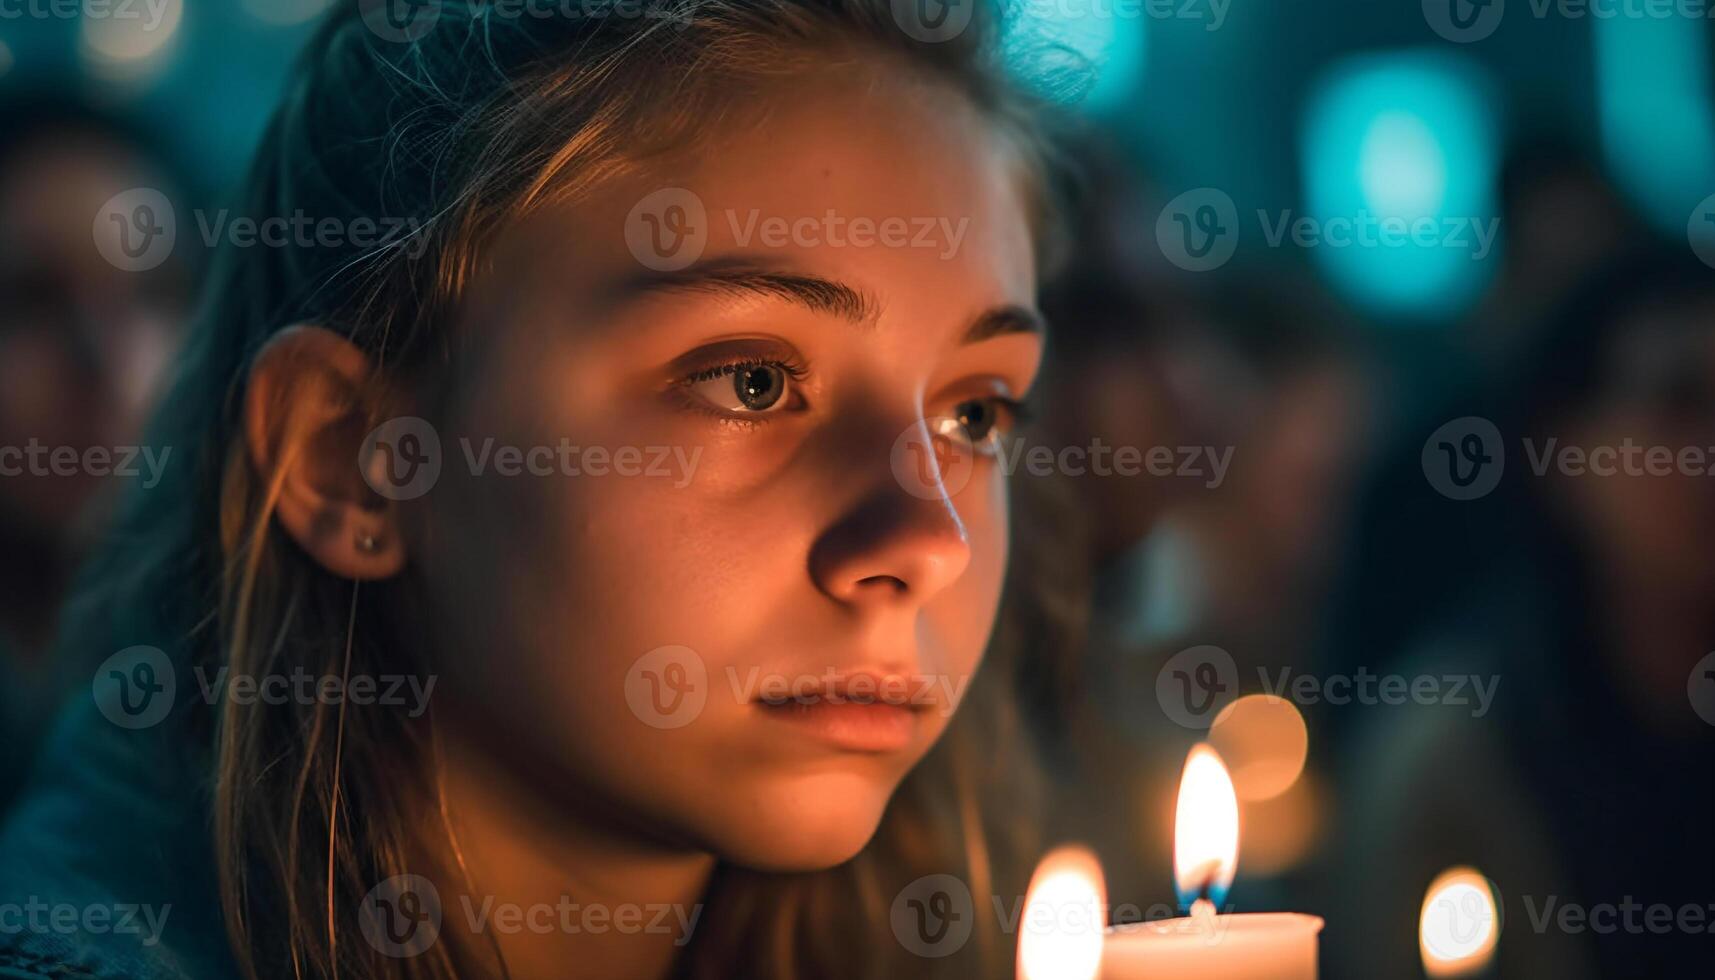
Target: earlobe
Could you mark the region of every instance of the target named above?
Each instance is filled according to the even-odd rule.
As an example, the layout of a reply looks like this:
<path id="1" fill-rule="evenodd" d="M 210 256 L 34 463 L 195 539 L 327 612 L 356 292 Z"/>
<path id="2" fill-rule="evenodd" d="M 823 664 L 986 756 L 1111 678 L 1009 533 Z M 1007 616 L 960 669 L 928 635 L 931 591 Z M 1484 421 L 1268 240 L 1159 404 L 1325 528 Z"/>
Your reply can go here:
<path id="1" fill-rule="evenodd" d="M 395 502 L 375 493 L 363 479 L 359 454 L 371 420 L 379 416 L 372 383 L 373 368 L 367 355 L 344 337 L 318 326 L 293 326 L 273 336 L 252 362 L 245 401 L 244 433 L 251 462 L 261 479 L 278 524 L 316 561 L 334 575 L 359 580 L 384 579 L 400 572 L 407 556 Z"/>

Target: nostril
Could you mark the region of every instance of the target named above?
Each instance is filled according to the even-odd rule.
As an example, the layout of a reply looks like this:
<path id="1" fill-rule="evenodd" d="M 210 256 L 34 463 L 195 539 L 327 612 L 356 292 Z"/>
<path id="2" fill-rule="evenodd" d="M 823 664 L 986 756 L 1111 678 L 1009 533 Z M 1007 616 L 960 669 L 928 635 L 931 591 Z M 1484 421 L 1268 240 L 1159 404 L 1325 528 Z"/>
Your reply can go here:
<path id="1" fill-rule="evenodd" d="M 868 587 L 872 586 L 891 587 L 894 592 L 903 593 L 907 591 L 908 587 L 905 581 L 893 575 L 873 575 L 861 579 L 856 583 L 860 587 Z"/>

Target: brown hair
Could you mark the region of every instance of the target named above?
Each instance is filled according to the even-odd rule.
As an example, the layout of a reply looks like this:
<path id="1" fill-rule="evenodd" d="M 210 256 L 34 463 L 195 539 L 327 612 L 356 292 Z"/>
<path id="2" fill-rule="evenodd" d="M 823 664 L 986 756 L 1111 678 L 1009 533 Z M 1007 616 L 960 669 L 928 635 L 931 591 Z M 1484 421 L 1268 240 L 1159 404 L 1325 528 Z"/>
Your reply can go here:
<path id="1" fill-rule="evenodd" d="M 388 383 L 432 375 L 457 356 L 452 315 L 495 229 L 595 185 L 656 147 L 694 138 L 723 116 L 735 91 L 840 59 L 886 58 L 961 90 L 1027 151 L 1040 227 L 1048 228 L 1046 167 L 1027 101 L 1010 87 L 1000 61 L 998 17 L 984 5 L 963 33 L 935 44 L 913 40 L 897 23 L 887 0 L 690 0 L 649 17 L 499 18 L 484 4 L 444 4 L 432 29 L 410 41 L 390 41 L 369 28 L 356 3 L 342 3 L 315 37 L 260 147 L 243 204 L 252 214 L 417 217 L 418 231 L 374 249 L 248 249 L 221 256 L 173 401 L 158 424 L 164 440 L 208 448 L 177 466 L 157 493 L 132 508 L 129 540 L 107 564 L 105 590 L 160 635 L 184 636 L 181 656 L 257 676 L 302 669 L 328 676 L 411 669 L 414 658 L 354 586 L 316 567 L 272 522 L 287 459 L 309 433 L 280 433 L 282 464 L 266 474 L 252 467 L 240 430 L 243 369 L 276 329 L 307 320 L 342 331 L 378 365 L 376 383 L 355 408 L 379 423 Z M 900 788 L 875 839 L 856 860 L 821 874 L 777 875 L 722 868 L 711 888 L 706 915 L 679 966 L 690 977 L 741 972 L 756 977 L 1009 973 L 1012 955 L 982 897 L 1015 892 L 1030 868 L 995 855 L 1033 856 L 1029 747 L 1011 697 L 1019 656 L 1003 621 L 985 667 L 946 737 Z M 233 948 L 247 977 L 450 977 L 484 972 L 485 955 L 441 942 L 417 958 L 385 958 L 356 937 L 358 902 L 376 883 L 410 870 L 406 856 L 426 805 L 436 806 L 456 855 L 437 775 L 435 725 L 385 712 L 349 712 L 324 704 L 225 704 L 207 719 L 220 895 Z M 977 933 L 960 954 L 939 960 L 914 957 L 890 935 L 889 904 L 902 885 L 931 872 L 958 874 L 978 898 Z M 1019 609 L 1035 589 L 1012 589 L 1008 608 Z M 197 581 L 219 581 L 219 595 L 196 595 Z"/>

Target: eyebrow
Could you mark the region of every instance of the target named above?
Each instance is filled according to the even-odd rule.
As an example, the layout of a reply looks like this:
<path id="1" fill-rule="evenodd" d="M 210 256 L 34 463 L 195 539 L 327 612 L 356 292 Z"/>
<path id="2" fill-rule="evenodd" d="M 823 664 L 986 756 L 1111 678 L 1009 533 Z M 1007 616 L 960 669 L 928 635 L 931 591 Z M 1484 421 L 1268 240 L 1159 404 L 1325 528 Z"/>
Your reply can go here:
<path id="1" fill-rule="evenodd" d="M 705 292 L 734 296 L 765 295 L 794 301 L 814 312 L 837 316 L 859 326 L 872 326 L 880 316 L 880 305 L 871 294 L 839 281 L 813 275 L 772 270 L 741 260 L 725 260 L 690 266 L 684 270 L 652 273 L 632 281 L 623 292 L 638 294 L 683 291 Z M 1011 304 L 983 312 L 967 329 L 959 342 L 965 346 L 1008 334 L 1046 335 L 1046 323 L 1041 315 L 1028 307 Z"/>

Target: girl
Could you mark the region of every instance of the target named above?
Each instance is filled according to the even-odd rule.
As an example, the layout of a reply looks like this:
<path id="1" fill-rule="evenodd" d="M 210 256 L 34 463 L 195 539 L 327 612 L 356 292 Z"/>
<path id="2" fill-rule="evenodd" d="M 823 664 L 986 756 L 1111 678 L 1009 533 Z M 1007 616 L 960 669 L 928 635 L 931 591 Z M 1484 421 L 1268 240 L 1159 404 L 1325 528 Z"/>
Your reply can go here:
<path id="1" fill-rule="evenodd" d="M 169 478 L 135 495 L 125 529 L 74 612 L 67 650 L 113 654 L 95 673 L 95 697 L 65 718 L 35 790 L 0 841 L 1 897 L 50 910 L 0 935 L 0 970 L 27 977 L 868 976 L 1012 969 L 989 895 L 1013 893 L 1029 815 L 1004 662 L 972 681 L 996 623 L 1009 549 L 1007 489 L 994 455 L 1037 371 L 1044 340 L 1033 297 L 1050 225 L 1044 145 L 997 67 L 995 19 L 988 10 L 865 0 L 703 0 L 692 7 L 359 4 L 329 16 L 265 138 L 241 210 L 274 232 L 229 248 L 155 442 L 171 449 Z"/>

